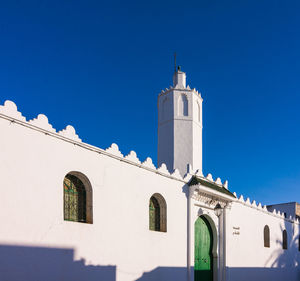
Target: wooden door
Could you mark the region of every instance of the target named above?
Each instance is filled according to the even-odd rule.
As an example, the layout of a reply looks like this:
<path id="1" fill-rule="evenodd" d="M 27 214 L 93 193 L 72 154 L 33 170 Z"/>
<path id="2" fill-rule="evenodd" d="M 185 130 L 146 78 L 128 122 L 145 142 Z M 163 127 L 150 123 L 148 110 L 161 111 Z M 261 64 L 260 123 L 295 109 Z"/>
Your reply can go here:
<path id="1" fill-rule="evenodd" d="M 195 255 L 194 268 L 194 281 L 213 281 L 213 267 L 212 248 L 213 242 L 212 231 L 209 222 L 203 217 L 198 217 L 195 223 L 195 250 L 194 257 Z"/>

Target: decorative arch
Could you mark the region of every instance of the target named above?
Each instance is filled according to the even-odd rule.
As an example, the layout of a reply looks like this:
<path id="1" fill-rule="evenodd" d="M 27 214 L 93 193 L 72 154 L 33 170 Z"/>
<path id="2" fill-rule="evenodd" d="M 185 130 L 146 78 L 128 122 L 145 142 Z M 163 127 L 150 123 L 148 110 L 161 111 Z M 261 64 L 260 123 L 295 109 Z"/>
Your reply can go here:
<path id="1" fill-rule="evenodd" d="M 185 94 L 181 94 L 178 99 L 178 116 L 188 116 L 188 100 L 186 95 Z"/>
<path id="2" fill-rule="evenodd" d="M 81 173 L 76 171 L 72 171 L 67 174 L 64 178 L 63 184 L 64 196 L 64 220 L 78 222 L 89 223 L 93 223 L 93 215 L 92 196 L 92 188 L 91 184 L 89 180 L 85 175 Z"/>
<path id="3" fill-rule="evenodd" d="M 151 197 L 149 201 L 149 229 L 153 231 L 167 232 L 167 207 L 166 202 L 164 198 L 161 194 L 157 193 L 156 193 L 151 196 Z"/>
<path id="4" fill-rule="evenodd" d="M 268 225 L 265 225 L 264 230 L 264 247 L 265 247 L 269 248 L 270 246 L 270 231 Z"/>
<path id="5" fill-rule="evenodd" d="M 284 250 L 287 249 L 288 242 L 287 239 L 287 231 L 285 230 L 283 230 L 282 235 L 282 247 Z"/>

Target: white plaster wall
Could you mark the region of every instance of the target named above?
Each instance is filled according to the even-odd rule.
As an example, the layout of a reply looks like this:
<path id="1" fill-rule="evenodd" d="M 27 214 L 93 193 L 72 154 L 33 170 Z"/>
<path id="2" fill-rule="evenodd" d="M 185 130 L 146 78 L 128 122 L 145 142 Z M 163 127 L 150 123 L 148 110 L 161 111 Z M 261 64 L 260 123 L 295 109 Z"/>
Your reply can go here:
<path id="1" fill-rule="evenodd" d="M 115 281 L 152 280 L 153 276 L 158 280 L 163 280 L 162 276 L 168 276 L 175 280 L 186 280 L 186 250 L 187 200 L 183 188 L 184 182 L 171 179 L 78 146 L 0 118 L 0 155 L 1 191 L 0 202 L 1 210 L 0 215 L 2 226 L 0 233 L 0 251 L 3 246 L 7 254 L 17 247 L 17 253 L 40 249 L 60 249 L 72 258 L 68 250 L 74 251 L 74 260 L 81 261 L 81 267 L 89 270 L 109 266 L 116 268 Z M 63 221 L 63 180 L 65 175 L 72 171 L 78 171 L 87 176 L 91 183 L 93 190 L 93 224 Z M 151 195 L 158 192 L 163 196 L 167 203 L 167 233 L 149 231 L 148 205 Z M 86 278 L 83 273 L 78 273 L 74 268 L 74 263 L 66 262 L 63 254 L 56 257 L 61 260 L 58 272 L 50 272 L 39 280 L 63 280 L 63 274 L 75 270 L 69 280 L 95 280 Z M 37 280 L 36 276 L 30 276 L 35 272 L 22 263 L 14 271 L 15 276 L 27 276 L 24 280 Z M 21 279 L 13 277 L 8 281 Z M 0 272 L 4 271 L 0 263 Z M 112 280 L 104 277 L 106 281 Z"/>
<path id="2" fill-rule="evenodd" d="M 143 168 L 133 152 L 124 158 L 136 162 L 136 166 L 100 153 L 97 149 L 93 151 L 80 147 L 80 140 L 71 127 L 60 134 L 50 135 L 51 127 L 43 116 L 38 119 L 42 127 L 49 128 L 48 132 L 26 127 L 26 123 L 11 122 L 0 117 L 0 173 L 1 177 L 0 216 L 2 226 L 0 230 L 0 269 L 1 277 L 13 274 L 4 281 L 35 280 L 89 280 L 122 281 L 187 280 L 187 254 L 191 255 L 191 266 L 193 266 L 194 238 L 194 223 L 198 216 L 204 214 L 211 218 L 222 241 L 224 235 L 223 226 L 219 232 L 218 220 L 211 209 L 200 207 L 193 201 L 191 219 L 190 246 L 188 250 L 187 211 L 187 187 L 180 177 L 169 178 L 158 173 L 169 174 L 164 168 L 150 171 Z M 233 203 L 231 208 L 226 211 L 226 255 L 227 281 L 270 280 L 280 281 L 285 280 L 294 281 L 299 280 L 299 225 L 249 205 L 243 201 Z M 90 180 L 93 190 L 93 224 L 63 221 L 63 180 L 65 175 L 72 171 L 80 171 Z M 149 231 L 148 203 L 151 195 L 158 192 L 163 196 L 167 203 L 167 233 Z M 266 224 L 270 226 L 271 238 L 271 248 L 263 248 L 263 229 Z M 282 229 L 288 230 L 288 250 L 281 250 Z M 61 134 L 76 139 L 76 144 L 70 139 L 57 139 Z M 14 111 L 14 117 L 25 122 L 24 117 Z M 233 227 L 239 228 L 239 235 L 233 233 Z M 112 149 L 111 155 L 121 153 Z M 145 166 L 152 167 L 149 160 Z M 0 106 L 0 115 L 3 110 Z"/>
<path id="3" fill-rule="evenodd" d="M 186 73 L 179 71 L 174 73 L 173 78 L 173 87 L 171 87 L 165 91 L 162 91 L 158 98 L 158 166 L 165 162 L 170 172 L 177 168 L 182 175 L 185 175 L 188 170 L 188 165 L 192 166 L 193 170 L 200 170 L 202 173 L 202 99 L 200 94 L 195 89 L 191 90 L 189 86 L 186 87 Z M 182 94 L 186 97 L 188 104 L 187 116 L 181 113 L 179 109 L 182 111 Z M 199 104 L 200 110 L 197 109 Z"/>
<path id="4" fill-rule="evenodd" d="M 177 114 L 175 114 L 174 119 L 174 167 L 179 169 L 183 175 L 186 173 L 188 164 L 192 165 L 193 169 L 202 171 L 202 124 L 198 122 L 197 109 L 197 102 L 201 107 L 201 116 L 202 114 L 202 100 L 200 96 L 191 90 L 186 89 L 185 91 L 174 90 L 174 108 L 175 112 L 178 107 L 177 103 L 180 96 L 183 92 L 187 96 L 188 102 L 188 116 L 180 116 Z M 202 116 L 201 121 L 202 123 Z"/>
<path id="5" fill-rule="evenodd" d="M 243 204 L 238 202 L 232 204 L 232 208 L 227 211 L 226 237 L 227 241 L 226 249 L 227 248 L 226 264 L 227 268 L 227 280 L 233 281 L 271 280 L 276 280 L 280 281 L 287 280 L 299 280 L 300 275 L 299 266 L 300 259 L 299 244 L 299 224 L 289 222 L 289 221 L 267 212 L 249 206 L 249 204 Z M 264 248 L 263 231 L 266 224 L 270 229 L 270 248 Z M 288 250 L 282 250 L 282 230 L 287 229 L 288 241 Z"/>
<path id="6" fill-rule="evenodd" d="M 158 101 L 158 167 L 160 167 L 164 162 L 167 166 L 169 172 L 173 172 L 174 154 L 174 125 L 173 118 L 174 114 L 173 107 L 173 94 L 174 93 L 170 92 L 162 96 L 159 96 Z"/>
<path id="7" fill-rule="evenodd" d="M 198 170 L 202 173 L 202 101 L 201 97 L 197 94 L 193 93 L 192 95 L 193 105 L 192 103 L 193 109 L 193 141 L 192 146 L 193 150 L 192 163 L 193 168 L 195 171 Z M 198 112 L 198 111 L 198 106 L 199 104 L 200 112 Z M 198 113 L 200 116 L 200 121 L 199 118 Z"/>
<path id="8" fill-rule="evenodd" d="M 186 90 L 187 91 L 174 90 L 174 111 L 175 113 L 173 118 L 174 126 L 174 141 L 173 139 L 174 145 L 174 168 L 177 168 L 180 172 L 183 175 L 187 173 L 187 165 L 192 163 L 192 105 L 191 96 L 190 92 Z M 188 103 L 188 116 L 182 116 L 178 111 L 179 106 L 178 105 L 179 100 L 182 94 L 186 95 Z"/>
<path id="9" fill-rule="evenodd" d="M 192 138 L 193 130 L 192 122 L 191 122 L 184 120 L 175 120 L 174 125 L 174 167 L 178 169 L 181 173 L 181 175 L 183 175 L 187 173 L 187 166 L 192 163 L 192 151 L 193 153 L 192 147 L 193 143 Z"/>
<path id="10" fill-rule="evenodd" d="M 165 162 L 170 172 L 177 168 L 180 172 L 184 176 L 187 172 L 187 168 L 188 164 L 191 164 L 194 170 L 198 170 L 202 171 L 202 100 L 200 96 L 191 90 L 187 89 L 173 89 L 169 92 L 159 96 L 158 103 L 159 120 L 158 125 L 158 166 Z M 188 102 L 188 116 L 182 116 L 178 111 L 178 103 L 182 94 L 186 95 Z M 198 103 L 200 106 L 200 123 L 198 116 Z M 168 103 L 164 103 L 167 97 Z"/>

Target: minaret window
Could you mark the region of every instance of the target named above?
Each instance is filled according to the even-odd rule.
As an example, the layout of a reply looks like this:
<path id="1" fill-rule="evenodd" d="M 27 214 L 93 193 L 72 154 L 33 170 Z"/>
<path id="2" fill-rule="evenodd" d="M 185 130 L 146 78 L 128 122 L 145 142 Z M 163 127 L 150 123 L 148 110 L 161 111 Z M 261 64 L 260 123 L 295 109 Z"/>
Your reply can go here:
<path id="1" fill-rule="evenodd" d="M 178 102 L 178 115 L 181 116 L 188 116 L 188 100 L 186 95 L 185 94 L 181 94 L 179 97 Z"/>

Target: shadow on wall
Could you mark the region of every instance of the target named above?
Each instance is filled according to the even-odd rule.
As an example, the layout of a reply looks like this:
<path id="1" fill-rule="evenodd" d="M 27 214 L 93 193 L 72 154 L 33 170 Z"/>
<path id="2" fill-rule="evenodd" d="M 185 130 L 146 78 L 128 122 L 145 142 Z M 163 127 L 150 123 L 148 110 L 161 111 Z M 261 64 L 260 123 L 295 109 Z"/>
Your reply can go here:
<path id="1" fill-rule="evenodd" d="M 251 281 L 255 280 L 256 281 L 296 281 L 300 280 L 300 276 L 299 269 L 295 267 L 294 269 L 286 268 L 268 268 L 258 267 L 260 268 L 252 267 L 231 267 L 227 269 L 227 280 L 234 281 Z"/>
<path id="2" fill-rule="evenodd" d="M 74 261 L 74 249 L 34 247 L 7 245 L 0 245 L 0 281 L 52 281 L 56 280 L 69 281 L 82 281 L 86 280 L 91 281 L 116 281 L 116 266 L 103 266 L 99 265 L 95 266 L 91 265 L 85 265 L 85 261 L 83 260 Z"/>
<path id="3" fill-rule="evenodd" d="M 284 229 L 281 225 L 280 229 L 282 234 L 285 229 L 287 232 L 287 249 L 283 251 L 283 237 L 281 237 L 281 239 L 275 241 L 271 241 L 271 242 L 276 243 L 280 245 L 280 250 L 276 250 L 272 252 L 270 259 L 274 259 L 274 262 L 272 263 L 272 267 L 281 268 L 293 268 L 298 267 L 299 269 L 300 257 L 300 251 L 299 253 L 300 248 L 299 244 L 300 242 L 299 237 L 300 229 L 299 225 L 289 223 L 289 222 L 285 221 Z M 299 233 L 295 236 L 294 233 Z M 272 248 L 272 244 L 271 243 L 271 248 Z M 300 280 L 300 276 L 299 279 L 297 280 Z"/>
<path id="4" fill-rule="evenodd" d="M 282 234 L 285 229 L 287 232 L 287 249 L 283 249 L 283 238 L 281 235 L 281 239 L 276 240 L 272 240 L 272 229 L 270 229 L 271 237 L 270 244 L 270 248 L 262 248 L 262 251 L 269 251 L 270 256 L 265 265 L 266 267 L 254 268 L 249 268 L 239 267 L 241 268 L 229 267 L 227 269 L 227 279 L 231 281 L 251 281 L 264 281 L 268 280 L 277 281 L 300 281 L 300 270 L 299 263 L 300 265 L 299 237 L 299 226 L 285 221 L 284 226 L 280 228 Z M 298 233 L 296 236 L 294 233 Z"/>
<path id="5" fill-rule="evenodd" d="M 291 269 L 292 268 L 275 268 L 253 267 L 227 267 L 227 280 L 232 281 L 284 281 L 296 281 L 300 280 L 300 275 L 299 268 L 295 267 Z M 145 273 L 139 278 L 134 281 L 182 281 L 187 280 L 187 269 L 184 267 L 158 267 L 153 270 Z"/>
<path id="6" fill-rule="evenodd" d="M 158 267 L 153 270 L 148 272 L 146 272 L 139 278 L 135 280 L 137 281 L 182 281 L 187 280 L 187 271 L 186 267 Z"/>

